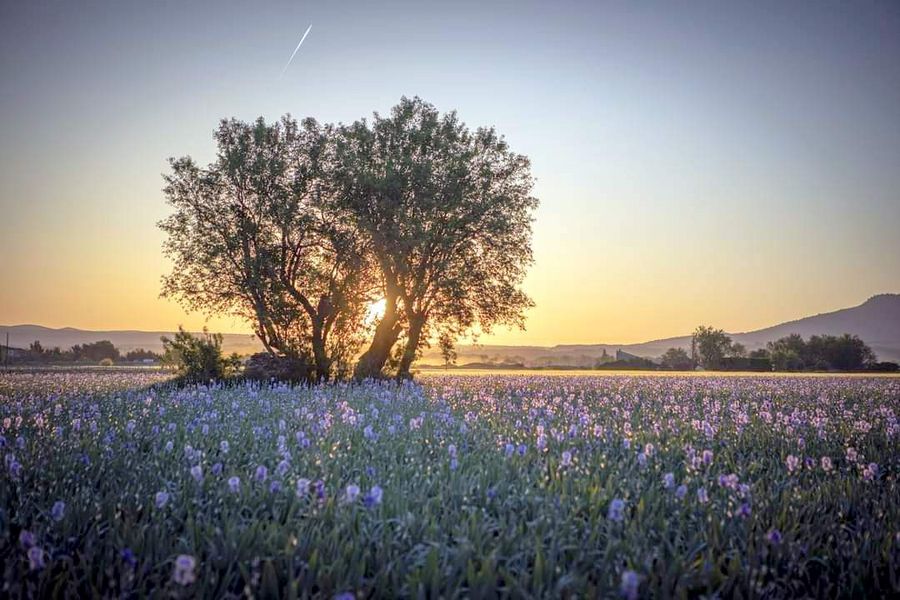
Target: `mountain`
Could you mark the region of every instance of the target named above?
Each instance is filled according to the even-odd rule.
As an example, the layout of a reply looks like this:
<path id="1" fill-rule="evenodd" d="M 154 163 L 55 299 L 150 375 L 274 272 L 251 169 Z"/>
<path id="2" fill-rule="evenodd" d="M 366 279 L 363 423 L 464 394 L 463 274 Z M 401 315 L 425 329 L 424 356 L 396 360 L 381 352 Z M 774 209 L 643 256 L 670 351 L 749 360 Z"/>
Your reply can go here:
<path id="1" fill-rule="evenodd" d="M 900 294 L 879 294 L 860 305 L 804 318 L 753 331 L 728 334 L 750 350 L 766 346 L 767 342 L 797 332 L 805 338 L 818 334 L 840 335 L 845 333 L 856 334 L 874 350 L 880 360 L 900 361 Z M 458 364 L 493 362 L 521 363 L 530 366 L 562 365 L 573 366 L 592 366 L 605 351 L 614 357 L 617 349 L 638 356 L 653 358 L 661 355 L 670 347 L 680 347 L 689 350 L 691 338 L 687 335 L 635 344 L 605 344 L 537 346 L 461 345 L 457 348 Z M 70 328 L 54 329 L 33 325 L 0 326 L 0 343 L 5 343 L 5 333 L 10 332 L 10 346 L 27 347 L 33 340 L 39 340 L 44 347 L 70 348 L 73 344 L 109 340 L 123 352 L 139 348 L 161 351 L 161 335 L 173 336 L 172 332 L 120 331 L 88 331 Z M 250 334 L 223 334 L 223 349 L 229 353 L 248 354 L 262 350 L 262 345 Z M 422 363 L 441 364 L 439 350 L 432 348 L 423 352 Z"/>
<path id="2" fill-rule="evenodd" d="M 861 305 L 791 321 L 754 331 L 729 334 L 734 341 L 742 343 L 749 350 L 764 347 L 770 341 L 795 333 L 807 338 L 813 335 L 841 335 L 845 333 L 858 335 L 873 349 L 879 360 L 900 362 L 900 294 L 882 294 L 871 297 Z M 472 362 L 520 362 L 530 366 L 553 365 L 570 365 L 591 366 L 605 351 L 613 357 L 618 349 L 637 356 L 652 358 L 661 356 L 667 349 L 675 346 L 690 351 L 691 337 L 687 335 L 635 344 L 556 345 L 551 347 L 529 346 L 459 346 L 457 364 Z M 424 354 L 423 361 L 434 365 L 442 362 L 438 351 L 431 349 Z"/>
<path id="3" fill-rule="evenodd" d="M 157 352 L 162 352 L 161 336 L 174 337 L 174 332 L 154 332 L 130 330 L 98 331 L 82 330 L 69 327 L 56 329 L 35 325 L 17 325 L 13 326 L 0 326 L 0 344 L 6 344 L 6 333 L 9 332 L 9 346 L 25 348 L 37 339 L 44 348 L 58 347 L 66 350 L 76 344 L 90 343 L 103 340 L 110 340 L 122 353 L 140 348 Z M 251 334 L 223 334 L 223 348 L 226 353 L 237 352 L 242 355 L 262 351 L 262 344 Z"/>
<path id="4" fill-rule="evenodd" d="M 751 349 L 763 346 L 769 341 L 794 333 L 798 333 L 805 338 L 817 334 L 840 335 L 844 333 L 856 334 L 868 344 L 881 360 L 900 361 L 900 294 L 881 294 L 872 297 L 859 306 L 816 315 L 751 332 L 737 334 L 733 337 Z"/>

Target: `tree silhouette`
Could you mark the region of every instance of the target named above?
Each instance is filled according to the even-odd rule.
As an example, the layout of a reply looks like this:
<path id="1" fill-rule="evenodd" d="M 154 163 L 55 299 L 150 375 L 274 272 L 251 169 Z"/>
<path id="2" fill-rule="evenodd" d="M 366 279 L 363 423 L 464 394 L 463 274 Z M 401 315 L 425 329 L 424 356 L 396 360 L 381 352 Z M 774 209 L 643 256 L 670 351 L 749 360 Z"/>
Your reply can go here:
<path id="1" fill-rule="evenodd" d="M 252 123 L 224 119 L 215 134 L 218 150 L 217 160 L 203 170 L 188 157 L 171 161 L 172 172 L 166 176 L 165 196 L 176 211 L 159 225 L 169 235 L 163 250 L 174 261 L 172 272 L 164 278 L 163 295 L 176 298 L 189 308 L 211 313 L 224 312 L 235 314 L 254 324 L 255 333 L 270 353 L 312 361 L 318 379 L 326 379 L 351 363 L 362 340 L 359 324 L 370 299 L 370 270 L 360 238 L 332 200 L 334 129 L 307 118 L 300 125 L 288 116 L 269 126 L 261 118 Z"/>
<path id="2" fill-rule="evenodd" d="M 420 98 L 403 98 L 387 117 L 375 114 L 371 123 L 362 120 L 343 128 L 337 147 L 342 192 L 338 196 L 367 242 L 380 272 L 386 310 L 356 370 L 357 379 L 379 375 L 402 332 L 404 338 L 398 366 L 398 376 L 408 376 L 410 366 L 432 330 L 458 335 L 476 327 L 483 332 L 498 324 L 523 325 L 523 311 L 532 304 L 520 287 L 531 261 L 531 221 L 537 200 L 530 195 L 533 183 L 528 158 L 510 151 L 507 144 L 493 129 L 468 130 L 453 111 L 443 115 Z"/>

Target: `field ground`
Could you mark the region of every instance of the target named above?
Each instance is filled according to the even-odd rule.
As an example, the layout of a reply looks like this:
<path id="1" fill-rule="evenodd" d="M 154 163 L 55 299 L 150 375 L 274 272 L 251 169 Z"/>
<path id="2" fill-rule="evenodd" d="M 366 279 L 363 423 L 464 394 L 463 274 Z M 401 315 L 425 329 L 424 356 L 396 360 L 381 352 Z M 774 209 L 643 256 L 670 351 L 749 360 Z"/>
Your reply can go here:
<path id="1" fill-rule="evenodd" d="M 883 597 L 900 595 L 900 380 L 895 376 L 799 375 L 568 371 L 429 371 L 415 384 L 335 385 L 317 388 L 248 385 L 175 388 L 158 369 L 106 369 L 0 373 L 0 561 L 4 596 L 255 597 L 557 597 L 562 596 Z"/>

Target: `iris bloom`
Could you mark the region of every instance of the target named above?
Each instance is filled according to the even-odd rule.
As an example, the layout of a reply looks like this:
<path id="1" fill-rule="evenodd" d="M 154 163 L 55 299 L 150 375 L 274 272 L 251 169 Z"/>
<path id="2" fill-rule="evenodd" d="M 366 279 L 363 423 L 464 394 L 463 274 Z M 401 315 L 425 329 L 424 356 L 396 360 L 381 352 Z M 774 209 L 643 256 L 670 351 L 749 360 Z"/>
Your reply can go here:
<path id="1" fill-rule="evenodd" d="M 184 586 L 191 585 L 196 579 L 196 575 L 194 571 L 196 566 L 196 561 L 194 557 L 189 555 L 179 555 L 176 560 L 173 575 L 173 580 L 177 583 Z"/>
<path id="2" fill-rule="evenodd" d="M 628 570 L 622 573 L 620 587 L 620 591 L 623 597 L 629 600 L 636 600 L 638 597 L 639 583 L 640 585 L 639 577 L 635 571 Z"/>
<path id="3" fill-rule="evenodd" d="M 625 502 L 620 499 L 614 499 L 610 504 L 608 511 L 608 519 L 617 522 L 622 522 L 624 519 L 624 514 Z"/>

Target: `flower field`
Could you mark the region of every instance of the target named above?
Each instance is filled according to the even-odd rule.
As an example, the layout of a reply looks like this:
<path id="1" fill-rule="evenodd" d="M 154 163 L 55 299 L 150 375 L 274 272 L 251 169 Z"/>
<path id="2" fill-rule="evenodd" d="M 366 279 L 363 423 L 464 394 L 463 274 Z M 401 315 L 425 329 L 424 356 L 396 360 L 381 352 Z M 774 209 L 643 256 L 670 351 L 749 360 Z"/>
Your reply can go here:
<path id="1" fill-rule="evenodd" d="M 428 375 L 415 384 L 340 384 L 316 388 L 249 385 L 173 388 L 156 372 L 0 373 L 0 560 L 4 597 L 461 597 L 658 596 L 783 597 L 882 597 L 900 594 L 900 378 L 499 375 Z"/>

